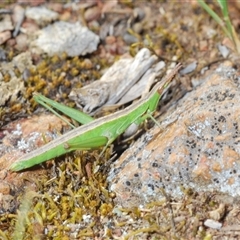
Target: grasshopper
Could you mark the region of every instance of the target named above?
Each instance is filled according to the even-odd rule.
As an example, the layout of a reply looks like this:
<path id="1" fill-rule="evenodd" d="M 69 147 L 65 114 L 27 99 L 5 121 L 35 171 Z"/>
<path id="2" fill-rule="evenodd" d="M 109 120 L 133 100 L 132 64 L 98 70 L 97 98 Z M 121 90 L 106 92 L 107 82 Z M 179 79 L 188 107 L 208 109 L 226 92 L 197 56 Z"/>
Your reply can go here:
<path id="1" fill-rule="evenodd" d="M 104 146 L 102 154 L 108 146 L 132 124 L 138 125 L 146 119 L 149 118 L 155 120 L 152 116 L 156 109 L 162 94 L 181 67 L 179 63 L 172 71 L 172 72 L 161 81 L 155 85 L 151 91 L 147 95 L 131 105 L 127 108 L 107 116 L 102 117 L 94 121 L 90 116 L 85 122 L 86 124 L 76 128 L 70 131 L 56 139 L 37 149 L 20 157 L 17 161 L 10 166 L 10 170 L 15 171 L 19 171 L 33 166 L 54 158 L 75 150 L 89 150 Z"/>

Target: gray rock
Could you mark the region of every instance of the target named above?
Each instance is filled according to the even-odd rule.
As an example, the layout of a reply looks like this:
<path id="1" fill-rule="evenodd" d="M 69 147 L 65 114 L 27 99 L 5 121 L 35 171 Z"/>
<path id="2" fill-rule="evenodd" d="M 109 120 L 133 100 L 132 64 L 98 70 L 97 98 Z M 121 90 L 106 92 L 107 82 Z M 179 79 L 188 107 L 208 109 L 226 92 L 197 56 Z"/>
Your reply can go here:
<path id="1" fill-rule="evenodd" d="M 57 19 L 59 15 L 58 13 L 46 8 L 47 7 L 41 6 L 43 7 L 35 7 L 27 8 L 26 11 L 26 17 L 34 20 L 38 23 L 36 24 L 42 25 L 48 23 Z"/>
<path id="2" fill-rule="evenodd" d="M 41 30 L 40 29 L 38 40 L 37 38 L 33 44 L 45 52 L 50 55 L 59 54 L 66 52 L 68 56 L 74 56 L 85 55 L 92 52 L 96 50 L 99 42 L 99 37 L 88 29 L 88 28 L 81 26 L 79 22 L 74 23 L 70 23 L 59 21 Z"/>

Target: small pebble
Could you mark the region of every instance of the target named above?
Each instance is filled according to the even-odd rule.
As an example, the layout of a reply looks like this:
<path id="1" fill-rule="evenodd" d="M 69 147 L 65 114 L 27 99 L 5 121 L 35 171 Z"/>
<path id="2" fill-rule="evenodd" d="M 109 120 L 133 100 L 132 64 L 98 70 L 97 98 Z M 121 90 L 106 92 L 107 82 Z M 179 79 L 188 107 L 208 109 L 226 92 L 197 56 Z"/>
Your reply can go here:
<path id="1" fill-rule="evenodd" d="M 3 32 L 9 30 L 13 30 L 14 28 L 12 24 L 12 21 L 10 15 L 2 15 L 0 19 L 0 32 Z"/>
<path id="2" fill-rule="evenodd" d="M 142 23 L 138 22 L 139 23 L 135 23 L 133 26 L 133 31 L 139 34 L 142 32 L 143 26 L 142 28 Z"/>
<path id="3" fill-rule="evenodd" d="M 133 13 L 134 17 L 139 21 L 140 21 L 145 17 L 145 13 L 143 9 L 136 7 L 138 8 L 134 8 Z"/>
<path id="4" fill-rule="evenodd" d="M 88 22 L 90 22 L 90 21 L 98 19 L 101 15 L 101 12 L 99 8 L 98 7 L 95 7 L 87 9 L 84 15 L 85 20 Z"/>
<path id="5" fill-rule="evenodd" d="M 218 49 L 222 56 L 225 58 L 229 55 L 230 51 L 229 50 L 226 46 L 219 44 L 218 45 Z"/>
<path id="6" fill-rule="evenodd" d="M 28 38 L 26 34 L 22 34 L 18 35 L 15 39 L 16 39 L 16 44 L 15 48 L 20 51 L 26 51 L 28 47 L 29 43 L 28 42 Z"/>
<path id="7" fill-rule="evenodd" d="M 45 7 L 31 7 L 33 8 L 28 8 L 26 11 L 26 16 L 27 18 L 35 20 L 39 25 L 43 25 L 43 23 L 50 23 L 52 21 L 56 20 L 58 17 L 58 13 L 55 12 Z"/>
<path id="8" fill-rule="evenodd" d="M 129 45 L 134 43 L 139 41 L 138 40 L 138 39 L 132 35 L 127 33 L 123 35 L 123 39 L 125 42 L 125 43 Z"/>
<path id="9" fill-rule="evenodd" d="M 193 72 L 196 68 L 197 66 L 197 61 L 195 61 L 191 63 L 181 70 L 180 73 L 183 75 Z"/>
<path id="10" fill-rule="evenodd" d="M 1 47 L 0 50 L 0 61 L 6 61 L 7 60 L 5 50 L 4 51 Z"/>
<path id="11" fill-rule="evenodd" d="M 219 222 L 211 219 L 208 219 L 204 221 L 204 226 L 214 229 L 220 229 L 222 227 L 222 223 Z"/>
<path id="12" fill-rule="evenodd" d="M 11 38 L 11 32 L 9 31 L 3 31 L 5 32 L 1 32 L 0 35 L 0 45 L 4 43 L 9 39 Z"/>

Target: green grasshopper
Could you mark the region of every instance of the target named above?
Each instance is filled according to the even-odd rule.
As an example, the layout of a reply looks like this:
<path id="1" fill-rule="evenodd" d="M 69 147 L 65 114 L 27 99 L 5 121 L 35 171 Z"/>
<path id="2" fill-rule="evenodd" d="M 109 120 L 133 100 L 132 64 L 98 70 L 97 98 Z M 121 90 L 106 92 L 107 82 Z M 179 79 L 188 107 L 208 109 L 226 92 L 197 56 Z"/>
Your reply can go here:
<path id="1" fill-rule="evenodd" d="M 109 145 L 132 124 L 138 125 L 146 119 L 149 118 L 155 120 L 152 116 L 156 109 L 162 94 L 182 65 L 178 64 L 166 78 L 156 84 L 149 94 L 142 98 L 125 109 L 104 117 L 94 120 L 90 117 L 85 120 L 85 124 L 70 131 L 56 139 L 33 151 L 24 155 L 9 167 L 11 171 L 19 171 L 31 167 L 35 165 L 62 155 L 75 150 L 89 150 L 104 146 L 102 154 Z M 62 105 L 50 100 L 53 106 L 57 107 Z M 70 110 L 67 106 L 66 108 Z"/>

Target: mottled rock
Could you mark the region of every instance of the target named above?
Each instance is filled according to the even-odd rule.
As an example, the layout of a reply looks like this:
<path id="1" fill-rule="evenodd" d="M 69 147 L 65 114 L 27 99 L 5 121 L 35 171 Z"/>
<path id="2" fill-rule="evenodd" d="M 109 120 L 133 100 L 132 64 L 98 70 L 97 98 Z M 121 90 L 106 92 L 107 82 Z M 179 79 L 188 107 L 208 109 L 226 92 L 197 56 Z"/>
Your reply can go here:
<path id="1" fill-rule="evenodd" d="M 230 63 L 225 63 L 208 76 L 199 87 L 185 96 L 179 103 L 174 112 L 169 116 L 165 120 L 162 124 L 163 130 L 161 131 L 156 127 L 150 131 L 132 146 L 129 150 L 124 153 L 118 161 L 114 163 L 108 177 L 110 184 L 110 189 L 116 192 L 116 202 L 125 206 L 144 204 L 148 202 L 161 199 L 163 196 L 161 190 L 163 187 L 167 194 L 175 197 L 183 194 L 181 187 L 192 188 L 196 191 L 217 191 L 229 194 L 234 197 L 240 196 L 240 139 L 239 122 L 240 110 L 239 106 L 240 96 L 239 85 L 240 81 Z"/>
<path id="2" fill-rule="evenodd" d="M 60 119 L 54 115 L 43 115 L 38 116 L 34 116 L 30 118 L 26 119 L 21 119 L 17 121 L 12 122 L 2 128 L 0 132 L 0 138 L 1 142 L 0 147 L 0 180 L 2 175 L 3 175 L 1 171 L 8 168 L 15 160 L 24 154 L 30 152 L 35 149 L 43 145 L 47 142 L 57 137 L 62 130 L 63 129 L 68 129 L 67 124 Z"/>
<path id="3" fill-rule="evenodd" d="M 45 144 L 45 141 L 49 141 L 57 137 L 59 133 L 64 129 L 68 129 L 67 124 L 54 115 L 49 115 L 43 114 L 43 115 L 22 119 L 12 122 L 1 128 L 0 135 L 0 206 L 0 214 L 6 212 L 14 212 L 17 206 L 17 197 L 22 190 L 28 188 L 36 190 L 36 175 L 39 180 L 47 177 L 46 171 L 48 170 L 43 168 L 39 165 L 32 169 L 32 171 L 24 171 L 20 173 L 12 172 L 8 170 L 11 164 L 14 162 L 25 153 L 37 148 Z"/>

